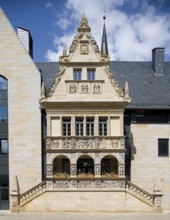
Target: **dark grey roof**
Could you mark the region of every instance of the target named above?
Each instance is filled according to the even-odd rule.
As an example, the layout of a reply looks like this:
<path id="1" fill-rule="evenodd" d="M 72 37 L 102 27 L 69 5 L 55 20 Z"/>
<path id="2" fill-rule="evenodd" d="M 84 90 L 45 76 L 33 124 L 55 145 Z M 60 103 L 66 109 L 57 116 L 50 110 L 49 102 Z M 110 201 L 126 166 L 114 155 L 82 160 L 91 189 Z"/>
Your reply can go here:
<path id="1" fill-rule="evenodd" d="M 164 76 L 155 76 L 151 68 L 151 62 L 134 62 L 114 61 L 110 61 L 110 67 L 112 72 L 115 77 L 121 88 L 124 88 L 125 82 L 128 81 L 129 85 L 129 93 L 133 101 L 128 105 L 128 108 L 161 108 L 159 109 L 166 108 L 170 108 L 170 62 L 165 62 L 165 72 Z M 37 67 L 41 70 L 43 79 L 45 83 L 47 89 L 52 85 L 55 79 L 57 73 L 59 69 L 59 65 L 56 61 L 52 63 L 36 63 Z"/>
<path id="2" fill-rule="evenodd" d="M 56 75 L 57 75 L 59 68 L 59 63 L 57 62 L 38 62 L 40 63 L 35 63 L 37 67 L 40 71 L 42 76 L 42 78 L 44 81 L 46 89 L 50 88 L 53 83 L 54 83 Z"/>

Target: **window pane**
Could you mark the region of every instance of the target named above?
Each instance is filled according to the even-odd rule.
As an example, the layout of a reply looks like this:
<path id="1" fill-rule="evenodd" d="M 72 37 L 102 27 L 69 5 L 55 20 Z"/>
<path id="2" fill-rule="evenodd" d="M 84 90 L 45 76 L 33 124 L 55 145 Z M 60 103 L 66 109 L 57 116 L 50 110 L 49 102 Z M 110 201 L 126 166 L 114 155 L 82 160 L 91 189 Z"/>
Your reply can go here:
<path id="1" fill-rule="evenodd" d="M 107 118 L 99 118 L 99 135 L 103 136 L 107 136 Z"/>
<path id="2" fill-rule="evenodd" d="M 88 70 L 88 77 L 87 75 L 88 80 L 95 80 L 95 70 Z"/>
<path id="3" fill-rule="evenodd" d="M 0 175 L 0 187 L 8 187 L 9 185 L 9 180 L 8 175 Z"/>
<path id="4" fill-rule="evenodd" d="M 169 140 L 167 139 L 158 139 L 158 156 L 169 156 Z"/>
<path id="5" fill-rule="evenodd" d="M 8 140 L 0 140 L 0 153 L 3 154 L 7 154 L 8 152 Z"/>
<path id="6" fill-rule="evenodd" d="M 83 125 L 84 121 L 83 123 L 83 118 L 76 118 L 76 135 L 79 136 L 83 136 Z"/>
<path id="7" fill-rule="evenodd" d="M 1 189 L 1 200 L 4 201 L 8 201 L 9 199 L 9 195 L 8 197 L 9 193 L 9 190 L 7 189 Z"/>
<path id="8" fill-rule="evenodd" d="M 81 70 L 74 70 L 73 75 L 73 79 L 76 80 L 81 80 Z"/>
<path id="9" fill-rule="evenodd" d="M 0 121 L 7 121 L 7 113 L 8 115 L 7 110 L 7 106 L 0 106 Z"/>
<path id="10" fill-rule="evenodd" d="M 89 136 L 93 136 L 94 134 L 94 118 L 87 118 L 86 121 L 86 135 Z"/>
<path id="11" fill-rule="evenodd" d="M 71 118 L 63 118 L 62 125 L 62 130 L 63 136 L 70 136 L 71 134 Z"/>
<path id="12" fill-rule="evenodd" d="M 6 90 L 7 88 L 7 80 L 4 78 L 0 76 L 0 90 Z"/>

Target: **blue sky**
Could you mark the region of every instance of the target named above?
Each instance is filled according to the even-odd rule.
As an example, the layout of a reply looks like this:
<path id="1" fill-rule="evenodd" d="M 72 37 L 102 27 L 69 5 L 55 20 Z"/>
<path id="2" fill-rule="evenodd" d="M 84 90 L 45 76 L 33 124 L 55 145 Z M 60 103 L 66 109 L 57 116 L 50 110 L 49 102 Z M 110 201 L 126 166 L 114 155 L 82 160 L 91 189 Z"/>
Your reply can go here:
<path id="1" fill-rule="evenodd" d="M 103 18 L 104 10 L 107 16 L 106 23 L 106 27 L 108 39 L 109 55 L 110 53 L 111 60 L 141 61 L 145 60 L 147 61 L 151 60 L 151 49 L 158 47 L 165 47 L 165 56 L 166 60 L 170 60 L 170 0 L 0 0 L 0 4 L 15 30 L 20 26 L 30 30 L 32 36 L 34 41 L 34 61 L 58 61 L 58 57 L 62 54 L 62 49 L 65 42 L 68 49 L 77 31 L 78 24 L 84 12 L 90 24 L 92 35 L 95 37 L 100 49 L 103 23 Z"/>

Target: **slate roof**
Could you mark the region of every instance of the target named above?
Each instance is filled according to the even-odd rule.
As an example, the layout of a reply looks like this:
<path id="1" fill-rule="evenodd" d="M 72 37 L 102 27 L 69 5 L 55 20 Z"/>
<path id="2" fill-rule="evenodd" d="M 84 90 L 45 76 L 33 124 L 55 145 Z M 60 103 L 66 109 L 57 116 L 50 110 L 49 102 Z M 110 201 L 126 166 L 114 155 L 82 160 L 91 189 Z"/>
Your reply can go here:
<path id="1" fill-rule="evenodd" d="M 132 99 L 132 101 L 127 108 L 132 108 L 137 109 L 135 108 L 166 109 L 170 109 L 170 62 L 165 62 L 165 72 L 164 76 L 155 76 L 151 68 L 151 62 L 136 62 L 114 61 L 110 61 L 110 68 L 115 78 L 119 84 L 121 88 L 124 88 L 125 81 L 128 81 L 129 85 L 129 93 Z M 59 69 L 59 63 L 55 62 L 48 62 L 44 63 L 36 63 L 37 68 L 41 70 L 43 80 L 47 89 L 52 85 L 55 80 L 56 75 Z"/>

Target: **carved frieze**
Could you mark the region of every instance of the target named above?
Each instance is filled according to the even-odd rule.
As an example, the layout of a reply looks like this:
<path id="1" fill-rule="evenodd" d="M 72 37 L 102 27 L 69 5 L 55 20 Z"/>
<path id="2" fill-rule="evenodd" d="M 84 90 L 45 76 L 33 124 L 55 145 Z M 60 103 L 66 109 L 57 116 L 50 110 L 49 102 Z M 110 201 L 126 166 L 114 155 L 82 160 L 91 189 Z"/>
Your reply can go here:
<path id="1" fill-rule="evenodd" d="M 93 93 L 97 93 L 95 94 L 100 93 L 101 93 L 101 87 L 99 83 L 95 83 L 93 86 Z"/>
<path id="2" fill-rule="evenodd" d="M 81 93 L 85 93 L 83 94 L 89 93 L 89 85 L 84 83 L 84 84 L 81 85 Z"/>
<path id="3" fill-rule="evenodd" d="M 124 138 L 116 139 L 106 138 L 98 139 L 100 138 L 91 139 L 93 138 L 85 139 L 81 138 L 83 139 L 77 138 L 79 139 L 74 138 L 68 139 L 53 139 L 47 138 L 46 141 L 46 149 L 62 149 L 60 148 L 67 149 L 115 149 L 119 148 L 124 149 L 125 145 Z"/>
<path id="4" fill-rule="evenodd" d="M 77 87 L 76 83 L 71 83 L 69 86 L 69 93 L 77 93 Z"/>
<path id="5" fill-rule="evenodd" d="M 78 81 L 80 82 L 70 81 L 66 81 L 67 85 L 67 92 L 71 94 L 90 94 L 88 93 L 93 94 L 101 94 L 102 92 L 102 85 L 103 81 L 95 82 L 91 82 L 93 81 L 89 82 L 90 81 L 85 82 L 82 82 Z"/>
<path id="6" fill-rule="evenodd" d="M 113 180 L 99 180 L 101 179 L 95 180 L 80 180 L 75 179 L 71 180 L 61 180 L 47 181 L 47 188 L 50 189 L 55 189 L 53 190 L 60 189 L 66 189 L 70 188 L 75 189 L 107 189 L 116 189 L 125 188 L 125 181 Z M 159 203 L 158 199 L 157 201 L 154 201 L 158 203 Z"/>

